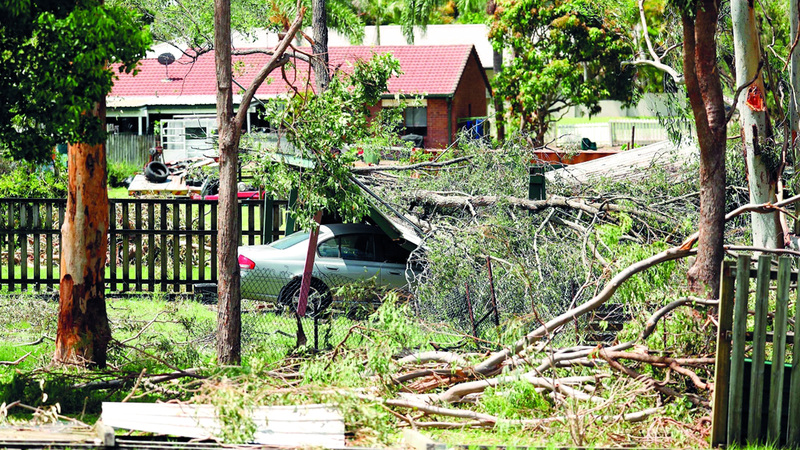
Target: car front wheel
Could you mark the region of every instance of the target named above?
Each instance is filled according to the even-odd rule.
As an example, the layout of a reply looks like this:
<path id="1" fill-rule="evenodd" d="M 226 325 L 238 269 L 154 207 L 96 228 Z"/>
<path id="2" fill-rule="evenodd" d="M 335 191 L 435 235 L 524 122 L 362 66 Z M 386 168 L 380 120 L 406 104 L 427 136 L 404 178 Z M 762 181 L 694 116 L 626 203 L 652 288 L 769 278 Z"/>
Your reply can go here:
<path id="1" fill-rule="evenodd" d="M 311 317 L 317 317 L 325 313 L 332 303 L 332 296 L 330 291 L 326 285 L 321 281 L 317 279 L 312 279 L 310 285 L 307 305 L 306 310 L 306 316 Z M 301 278 L 294 279 L 283 288 L 279 297 L 279 302 L 283 307 L 292 312 L 296 312 L 299 301 L 301 285 Z"/>

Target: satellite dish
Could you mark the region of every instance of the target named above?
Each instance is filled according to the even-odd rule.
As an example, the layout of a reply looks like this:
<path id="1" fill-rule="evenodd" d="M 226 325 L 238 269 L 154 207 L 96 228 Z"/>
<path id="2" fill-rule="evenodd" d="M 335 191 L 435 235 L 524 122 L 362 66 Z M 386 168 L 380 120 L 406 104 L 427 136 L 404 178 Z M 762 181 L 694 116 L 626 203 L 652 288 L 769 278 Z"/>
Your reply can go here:
<path id="1" fill-rule="evenodd" d="M 171 64 L 175 61 L 175 56 L 170 53 L 161 53 L 163 54 L 159 55 L 157 59 L 160 64 L 167 66 Z"/>
<path id="2" fill-rule="evenodd" d="M 175 56 L 170 53 L 163 53 L 157 57 L 157 61 L 161 64 L 165 66 L 166 77 L 163 81 L 167 82 L 171 81 L 168 72 L 168 66 L 174 62 L 175 62 Z"/>

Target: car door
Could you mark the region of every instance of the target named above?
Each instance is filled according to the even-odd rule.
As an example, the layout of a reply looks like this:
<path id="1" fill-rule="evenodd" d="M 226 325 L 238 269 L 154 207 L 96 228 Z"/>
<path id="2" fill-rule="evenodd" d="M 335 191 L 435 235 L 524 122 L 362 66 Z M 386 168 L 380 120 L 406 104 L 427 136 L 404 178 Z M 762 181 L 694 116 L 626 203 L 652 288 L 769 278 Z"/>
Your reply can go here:
<path id="1" fill-rule="evenodd" d="M 382 285 L 392 287 L 404 287 L 407 283 L 405 273 L 410 252 L 399 245 L 386 235 L 375 235 L 378 259 L 381 263 L 380 276 L 380 281 Z"/>
<path id="2" fill-rule="evenodd" d="M 315 265 L 323 280 L 329 285 L 337 286 L 356 281 L 366 280 L 374 277 L 379 283 L 378 275 L 382 264 L 376 261 L 375 242 L 372 234 L 348 234 L 331 238 L 318 244 L 318 257 Z"/>

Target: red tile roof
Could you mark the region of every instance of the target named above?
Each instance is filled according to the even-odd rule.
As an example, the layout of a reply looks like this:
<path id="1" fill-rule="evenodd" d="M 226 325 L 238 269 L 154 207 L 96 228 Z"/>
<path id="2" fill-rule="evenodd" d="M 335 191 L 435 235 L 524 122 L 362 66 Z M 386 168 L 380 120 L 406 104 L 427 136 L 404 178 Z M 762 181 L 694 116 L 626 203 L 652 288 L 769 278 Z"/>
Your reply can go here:
<path id="1" fill-rule="evenodd" d="M 389 83 L 389 94 L 453 95 L 470 56 L 478 57 L 472 45 L 450 46 L 365 46 L 333 47 L 329 49 L 330 68 L 349 71 L 353 61 L 370 58 L 375 53 L 391 53 L 397 58 L 404 73 L 399 77 L 391 79 Z M 110 97 L 145 97 L 204 96 L 216 94 L 216 76 L 213 51 L 203 55 L 193 62 L 185 55 L 166 68 L 154 59 L 146 59 L 141 62 L 137 76 L 119 73 L 112 90 Z M 268 60 L 269 56 L 262 54 L 233 56 L 234 64 L 234 79 L 243 86 L 247 87 L 260 69 Z M 281 70 L 272 73 L 267 82 L 262 85 L 256 93 L 261 97 L 273 96 L 290 92 L 290 88 L 281 77 Z M 297 70 L 286 69 L 287 78 L 297 86 L 313 86 L 313 76 L 308 83 L 309 64 L 297 60 Z"/>

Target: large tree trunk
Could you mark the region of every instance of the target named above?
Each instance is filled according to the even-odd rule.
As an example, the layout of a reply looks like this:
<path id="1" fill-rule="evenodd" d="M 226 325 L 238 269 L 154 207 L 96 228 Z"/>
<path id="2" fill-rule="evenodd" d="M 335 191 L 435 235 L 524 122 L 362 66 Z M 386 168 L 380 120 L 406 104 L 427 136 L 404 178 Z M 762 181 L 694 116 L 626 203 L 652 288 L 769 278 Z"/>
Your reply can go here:
<path id="1" fill-rule="evenodd" d="M 68 160 L 68 197 L 61 237 L 60 298 L 55 360 L 64 363 L 105 367 L 108 342 L 111 336 L 104 300 L 104 270 L 108 245 L 107 236 L 109 217 L 105 144 L 76 143 L 69 145 Z M 101 101 L 92 113 L 105 123 L 105 104 Z"/>
<path id="2" fill-rule="evenodd" d="M 684 44 L 684 74 L 689 98 L 695 121 L 700 152 L 700 202 L 698 256 L 688 275 L 691 287 L 697 292 L 705 291 L 710 296 L 718 295 L 723 248 L 725 204 L 725 170 L 726 122 L 722 91 L 716 61 L 716 47 L 715 34 L 717 26 L 718 4 L 713 0 L 698 0 L 694 19 L 685 11 L 682 16 Z"/>
<path id="3" fill-rule="evenodd" d="M 218 312 L 217 335 L 217 359 L 220 364 L 239 364 L 241 356 L 241 317 L 240 270 L 237 260 L 238 224 L 237 189 L 236 179 L 238 163 L 238 148 L 241 129 L 236 123 L 233 106 L 231 51 L 230 0 L 215 0 L 215 58 L 217 81 L 217 114 L 219 141 L 219 170 L 220 174 L 218 222 Z"/>
<path id="4" fill-rule="evenodd" d="M 314 56 L 311 61 L 315 76 L 315 84 L 318 93 L 326 89 L 330 81 L 328 69 L 328 64 L 329 60 L 328 53 L 328 34 L 327 21 L 326 0 L 312 0 L 312 17 L 313 43 L 312 48 Z"/>
<path id="5" fill-rule="evenodd" d="M 741 134 L 746 157 L 751 203 L 760 204 L 777 202 L 777 165 L 770 171 L 764 160 L 762 152 L 767 139 L 767 118 L 765 92 L 763 78 L 760 73 L 745 95 L 740 95 L 737 106 L 740 114 Z M 746 0 L 732 0 L 731 5 L 731 13 L 733 24 L 736 78 L 736 86 L 742 86 L 754 78 L 758 72 L 761 55 L 754 13 L 753 3 Z M 778 212 L 767 214 L 751 213 L 753 246 L 767 248 L 777 248 L 782 245 L 783 239 Z"/>

